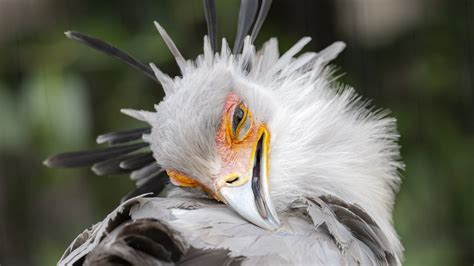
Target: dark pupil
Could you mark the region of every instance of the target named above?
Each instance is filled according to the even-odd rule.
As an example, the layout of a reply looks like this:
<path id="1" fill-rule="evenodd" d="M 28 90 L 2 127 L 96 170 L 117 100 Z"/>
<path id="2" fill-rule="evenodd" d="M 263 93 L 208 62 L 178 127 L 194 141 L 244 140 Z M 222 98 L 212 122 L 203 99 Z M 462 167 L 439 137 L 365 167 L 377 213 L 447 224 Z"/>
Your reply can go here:
<path id="1" fill-rule="evenodd" d="M 236 107 L 233 116 L 233 120 L 232 125 L 233 131 L 235 134 L 238 126 L 242 120 L 244 116 L 244 112 L 240 106 L 240 105 Z"/>

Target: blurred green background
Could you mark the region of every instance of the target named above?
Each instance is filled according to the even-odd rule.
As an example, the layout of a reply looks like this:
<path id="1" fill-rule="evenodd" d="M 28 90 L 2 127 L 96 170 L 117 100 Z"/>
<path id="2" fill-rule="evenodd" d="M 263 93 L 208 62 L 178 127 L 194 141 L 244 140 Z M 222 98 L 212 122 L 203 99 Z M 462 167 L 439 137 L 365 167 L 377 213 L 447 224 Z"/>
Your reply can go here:
<path id="1" fill-rule="evenodd" d="M 168 31 L 186 58 L 195 58 L 202 49 L 202 37 L 206 29 L 200 0 L 83 1 L 63 0 L 0 0 L 0 265 L 50 265 L 55 264 L 71 240 L 85 228 L 100 220 L 117 205 L 119 198 L 134 186 L 126 177 L 96 177 L 88 170 L 57 170 L 44 168 L 41 161 L 53 153 L 95 147 L 95 135 L 141 125 L 119 113 L 119 109 L 125 107 L 149 109 L 163 97 L 161 88 L 148 78 L 120 63 L 65 38 L 62 32 L 73 29 L 97 36 L 113 43 L 146 62 L 153 61 L 171 75 L 179 72 L 151 21 L 158 20 Z M 401 136 L 402 153 L 406 166 L 394 213 L 394 221 L 405 247 L 406 265 L 473 265 L 474 258 L 474 1 L 408 0 L 276 0 L 256 44 L 261 43 L 270 36 L 278 36 L 282 52 L 304 35 L 314 38 L 307 50 L 319 50 L 339 39 L 349 46 L 335 62 L 345 74 L 341 80 L 355 87 L 360 94 L 372 99 L 375 106 L 390 109 L 397 119 Z M 217 0 L 220 36 L 227 36 L 233 43 L 239 0 Z"/>

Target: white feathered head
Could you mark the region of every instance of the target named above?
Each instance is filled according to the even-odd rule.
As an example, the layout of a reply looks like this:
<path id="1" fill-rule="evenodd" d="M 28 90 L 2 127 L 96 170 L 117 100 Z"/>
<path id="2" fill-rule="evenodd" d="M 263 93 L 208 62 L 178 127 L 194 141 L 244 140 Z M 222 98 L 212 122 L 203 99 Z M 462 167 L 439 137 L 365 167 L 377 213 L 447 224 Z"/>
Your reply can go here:
<path id="1" fill-rule="evenodd" d="M 374 111 L 350 88 L 336 82 L 333 67 L 326 65 L 341 52 L 345 45 L 338 41 L 322 51 L 298 54 L 311 38 L 303 38 L 284 54 L 280 56 L 276 39 L 269 39 L 258 52 L 252 44 L 268 11 L 270 1 L 264 1 L 257 16 L 258 7 L 251 5 L 259 1 L 242 1 L 238 32 L 233 52 L 223 38 L 219 52 L 217 47 L 213 1 L 205 1 L 210 38 L 204 37 L 204 52 L 194 60 L 185 60 L 163 28 L 156 22 L 156 27 L 176 59 L 183 75 L 172 78 L 163 73 L 153 64 L 147 67 L 126 54 L 95 39 L 75 32 L 67 32 L 68 36 L 125 61 L 160 82 L 167 96 L 152 111 L 126 109 L 122 112 L 150 124 L 151 130 L 139 132 L 152 151 L 152 155 L 158 166 L 166 171 L 172 183 L 179 186 L 194 187 L 204 190 L 212 197 L 229 205 L 249 221 L 264 228 L 275 229 L 279 224 L 278 214 L 285 211 L 291 202 L 303 197 L 333 195 L 360 206 L 378 223 L 390 241 L 401 247 L 391 224 L 391 210 L 399 181 L 398 170 L 404 166 L 399 160 L 398 134 L 395 127 L 395 119 L 386 116 L 386 112 Z M 251 35 L 245 38 L 255 18 L 257 18 Z M 99 138 L 100 142 L 109 141 L 109 135 Z M 47 164 L 55 166 L 50 159 Z"/>

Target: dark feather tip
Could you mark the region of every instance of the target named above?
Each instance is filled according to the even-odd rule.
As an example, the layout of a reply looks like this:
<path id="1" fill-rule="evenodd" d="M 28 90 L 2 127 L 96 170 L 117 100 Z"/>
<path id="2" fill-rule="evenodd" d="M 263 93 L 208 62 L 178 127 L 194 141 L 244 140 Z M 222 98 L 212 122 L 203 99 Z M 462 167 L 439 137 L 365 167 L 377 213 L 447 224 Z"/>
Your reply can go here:
<path id="1" fill-rule="evenodd" d="M 142 168 L 132 172 L 130 177 L 131 179 L 132 180 L 137 181 L 143 179 L 152 175 L 155 173 L 163 171 L 162 170 L 162 168 L 155 162 L 145 166 Z"/>
<path id="2" fill-rule="evenodd" d="M 65 34 L 68 38 L 76 41 L 86 45 L 109 56 L 113 57 L 140 71 L 152 79 L 158 81 L 154 74 L 153 70 L 148 66 L 139 61 L 127 53 L 121 50 L 106 42 L 99 39 L 79 32 L 73 31 L 66 31 Z"/>
<path id="3" fill-rule="evenodd" d="M 99 176 L 108 175 L 112 175 L 125 174 L 130 172 L 134 169 L 124 169 L 120 167 L 120 163 L 125 160 L 127 160 L 134 157 L 135 155 L 131 154 L 133 155 L 126 155 L 100 162 L 94 164 L 91 169 L 95 174 Z"/>
<path id="4" fill-rule="evenodd" d="M 146 127 L 144 128 L 140 128 L 136 129 L 128 130 L 113 132 L 101 135 L 98 136 L 96 140 L 98 144 L 107 143 L 111 144 L 115 144 L 127 142 L 140 139 L 142 138 L 143 134 L 147 134 L 151 132 L 151 127 Z"/>
<path id="5" fill-rule="evenodd" d="M 135 151 L 148 146 L 148 143 L 137 143 L 137 144 L 118 146 L 101 149 L 87 151 L 69 152 L 54 155 L 46 159 L 43 163 L 47 166 L 53 168 L 64 168 L 81 167 L 90 166 L 98 162 L 104 161 L 122 155 Z"/>
<path id="6" fill-rule="evenodd" d="M 137 154 L 131 157 L 126 160 L 122 160 L 120 163 L 120 167 L 124 169 L 132 169 L 132 170 L 141 168 L 154 162 L 155 162 L 155 160 L 152 152 L 146 152 L 148 153 L 143 153 Z"/>
<path id="7" fill-rule="evenodd" d="M 122 202 L 131 198 L 147 193 L 153 193 L 148 195 L 148 197 L 156 196 L 157 195 L 163 190 L 165 185 L 165 181 L 164 181 L 168 176 L 165 170 L 160 172 L 154 173 L 152 177 L 151 175 L 145 182 L 140 185 L 134 190 L 128 193 L 121 201 Z"/>

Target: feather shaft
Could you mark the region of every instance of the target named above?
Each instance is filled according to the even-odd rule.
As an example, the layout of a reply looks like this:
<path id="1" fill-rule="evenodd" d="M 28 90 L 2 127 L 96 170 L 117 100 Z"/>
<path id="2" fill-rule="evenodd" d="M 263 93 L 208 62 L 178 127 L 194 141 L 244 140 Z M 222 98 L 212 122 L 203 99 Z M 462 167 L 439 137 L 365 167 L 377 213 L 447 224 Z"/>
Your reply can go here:
<path id="1" fill-rule="evenodd" d="M 143 153 L 137 154 L 120 162 L 120 167 L 124 169 L 138 169 L 143 167 L 153 162 L 154 162 L 153 153 L 151 152 L 146 152 L 148 153 Z"/>
<path id="2" fill-rule="evenodd" d="M 110 147 L 103 149 L 84 151 L 62 153 L 57 155 L 52 156 L 47 159 L 43 162 L 46 166 L 53 168 L 64 168 L 79 167 L 90 166 L 98 162 L 104 161 L 112 158 L 132 152 L 140 149 L 149 145 L 148 143 L 138 143 L 136 144 Z"/>
<path id="3" fill-rule="evenodd" d="M 141 139 L 142 135 L 146 134 L 151 132 L 151 127 L 143 127 L 145 128 L 141 128 L 129 130 L 113 132 L 97 136 L 97 140 L 96 140 L 98 144 L 108 143 L 109 144 L 115 144 L 127 142 L 135 140 Z"/>
<path id="4" fill-rule="evenodd" d="M 186 72 L 185 71 L 185 66 L 186 62 L 184 58 L 178 49 L 175 44 L 166 31 L 159 23 L 155 21 L 154 23 L 156 28 L 172 54 L 174 56 L 177 63 L 182 73 Z"/>
<path id="5" fill-rule="evenodd" d="M 142 63 L 127 53 L 102 40 L 87 35 L 79 32 L 72 31 L 68 31 L 64 34 L 70 39 L 79 42 L 88 46 L 107 55 L 117 59 L 138 70 L 145 74 L 147 76 L 156 81 L 157 80 L 152 71 L 148 66 Z"/>
<path id="6" fill-rule="evenodd" d="M 254 21 L 257 14 L 258 8 L 258 0 L 241 0 L 241 4 L 239 14 L 237 32 L 233 49 L 234 54 L 240 53 L 244 42 L 245 37 L 248 33 Z"/>
<path id="7" fill-rule="evenodd" d="M 213 52 L 217 51 L 218 47 L 217 46 L 217 37 L 218 39 L 217 32 L 218 28 L 216 11 L 215 2 L 214 0 L 203 0 L 205 14 L 208 32 L 208 34 L 210 41 L 211 47 Z"/>

